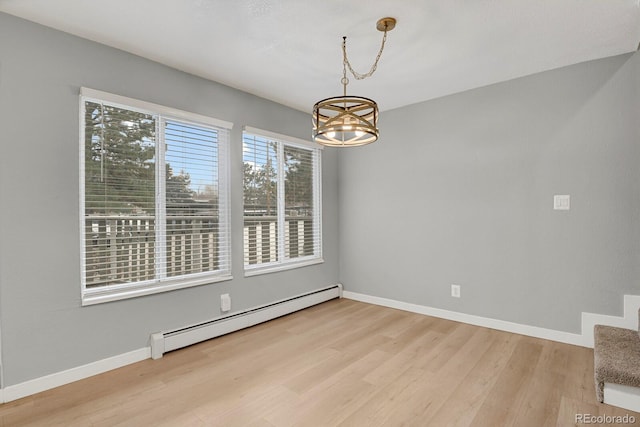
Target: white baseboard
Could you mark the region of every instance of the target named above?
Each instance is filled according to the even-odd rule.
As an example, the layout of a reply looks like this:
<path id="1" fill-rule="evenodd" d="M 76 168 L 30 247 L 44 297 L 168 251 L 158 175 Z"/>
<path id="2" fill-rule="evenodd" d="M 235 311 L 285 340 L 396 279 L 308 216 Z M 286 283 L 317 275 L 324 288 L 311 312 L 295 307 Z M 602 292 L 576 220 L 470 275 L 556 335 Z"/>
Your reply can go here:
<path id="1" fill-rule="evenodd" d="M 414 304 L 352 292 L 346 290 L 342 292 L 345 298 L 402 310 L 479 326 L 539 338 L 576 345 L 584 346 L 584 340 L 582 335 L 516 323 L 462 313 Z"/>
<path id="2" fill-rule="evenodd" d="M 13 401 L 18 399 L 44 391 L 89 377 L 147 359 L 151 357 L 151 351 L 150 347 L 145 347 L 140 349 L 101 360 L 45 376 L 7 387 L 0 390 L 0 395 L 2 403 Z"/>
<path id="3" fill-rule="evenodd" d="M 635 330 L 639 330 L 638 310 L 640 306 L 640 296 L 630 295 L 624 295 L 624 316 L 621 317 L 591 313 L 582 313 L 581 334 L 576 334 L 515 323 L 456 312 L 357 293 L 344 290 L 343 297 L 349 299 L 426 315 L 503 331 L 586 347 L 593 348 L 594 342 L 593 327 L 597 324 L 620 327 Z M 604 403 L 640 413 L 640 388 L 608 383 L 604 385 Z"/>
<path id="4" fill-rule="evenodd" d="M 630 329 L 638 329 L 638 307 L 640 307 L 640 296 L 625 295 L 624 308 L 624 317 L 620 317 L 587 313 L 582 313 L 582 334 L 576 334 L 510 322 L 414 304 L 342 290 L 342 285 L 338 285 L 344 298 L 455 321 L 560 342 L 588 347 L 593 347 L 593 325 L 600 324 L 623 327 Z M 0 402 L 5 403 L 112 370 L 147 359 L 151 357 L 151 347 L 145 347 L 140 349 L 94 362 L 0 389 Z M 617 399 L 618 395 L 622 394 L 623 403 L 629 398 L 626 390 L 620 390 L 608 384 L 610 392 L 610 399 Z M 612 403 L 611 404 L 640 412 L 640 408 L 634 409 Z M 631 392 L 632 398 L 638 400 L 637 396 Z"/>
<path id="5" fill-rule="evenodd" d="M 604 403 L 636 412 L 640 412 L 640 388 L 610 383 L 604 383 Z"/>
<path id="6" fill-rule="evenodd" d="M 115 369 L 147 359 L 151 358 L 152 354 L 151 346 L 118 355 L 49 375 L 2 388 L 0 388 L 0 403 L 6 403 L 44 391 L 67 384 Z M 316 292 L 337 286 L 336 295 L 342 297 L 342 285 L 338 284 L 331 287 L 321 289 Z M 316 303 L 323 302 L 323 300 L 316 300 L 313 296 L 309 298 L 310 303 Z M 284 311 L 272 314 L 273 318 L 286 313 Z M 261 321 L 269 320 L 269 318 L 265 317 Z"/>
<path id="7" fill-rule="evenodd" d="M 636 295 L 624 295 L 624 308 L 623 317 L 590 313 L 582 313 L 582 335 L 585 341 L 584 346 L 593 348 L 594 344 L 594 340 L 593 329 L 596 324 L 611 326 L 635 330 L 639 330 L 638 319 L 638 310 L 640 307 L 640 296 Z"/>

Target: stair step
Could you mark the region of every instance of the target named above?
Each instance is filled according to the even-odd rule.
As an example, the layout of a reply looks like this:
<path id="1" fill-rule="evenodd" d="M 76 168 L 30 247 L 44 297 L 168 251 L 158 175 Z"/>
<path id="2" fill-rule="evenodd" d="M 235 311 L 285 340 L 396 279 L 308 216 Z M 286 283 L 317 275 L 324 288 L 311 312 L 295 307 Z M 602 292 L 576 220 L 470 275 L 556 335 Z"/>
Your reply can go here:
<path id="1" fill-rule="evenodd" d="M 596 325 L 594 329 L 594 369 L 597 397 L 600 402 L 604 402 L 604 384 L 608 383 L 631 387 L 640 387 L 640 338 L 638 331 L 610 326 Z"/>

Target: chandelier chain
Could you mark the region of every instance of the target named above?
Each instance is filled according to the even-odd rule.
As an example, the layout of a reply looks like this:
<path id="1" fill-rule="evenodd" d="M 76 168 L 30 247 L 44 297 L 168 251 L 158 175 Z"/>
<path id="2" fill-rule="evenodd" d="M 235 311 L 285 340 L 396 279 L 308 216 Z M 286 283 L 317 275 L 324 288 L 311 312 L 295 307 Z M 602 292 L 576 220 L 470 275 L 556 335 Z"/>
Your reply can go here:
<path id="1" fill-rule="evenodd" d="M 324 99 L 316 103 L 313 108 L 312 118 L 313 128 L 312 133 L 314 141 L 325 146 L 336 147 L 352 147 L 365 145 L 376 141 L 379 137 L 378 122 L 379 111 L 377 103 L 373 99 L 357 96 L 347 96 L 347 86 L 349 82 L 347 75 L 347 68 L 356 79 L 361 80 L 373 75 L 376 70 L 386 43 L 387 32 L 393 30 L 396 24 L 396 18 L 386 17 L 377 21 L 376 29 L 384 33 L 379 51 L 372 66 L 367 73 L 359 73 L 354 70 L 348 58 L 346 48 L 346 35 L 343 39 L 342 47 L 343 59 L 343 67 L 341 81 L 343 88 L 343 95 Z"/>
<path id="2" fill-rule="evenodd" d="M 355 71 L 352 66 L 347 56 L 346 47 L 346 35 L 343 39 L 342 47 L 343 53 L 343 63 L 346 68 L 347 66 L 349 70 L 357 80 L 362 80 L 373 75 L 377 68 L 377 66 L 384 48 L 387 36 L 387 31 L 385 28 L 380 49 L 373 64 L 368 72 L 363 74 Z M 346 79 L 346 70 L 343 70 L 343 80 Z"/>

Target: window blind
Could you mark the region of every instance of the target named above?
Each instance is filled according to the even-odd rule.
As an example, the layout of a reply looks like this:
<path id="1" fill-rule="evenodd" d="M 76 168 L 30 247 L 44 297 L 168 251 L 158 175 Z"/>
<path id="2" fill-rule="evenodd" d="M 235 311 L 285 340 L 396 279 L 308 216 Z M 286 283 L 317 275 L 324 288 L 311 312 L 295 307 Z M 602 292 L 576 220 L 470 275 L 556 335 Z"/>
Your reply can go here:
<path id="1" fill-rule="evenodd" d="M 219 166 L 219 141 L 224 131 L 170 120 L 163 121 L 166 152 L 165 157 L 165 213 L 164 246 L 167 252 L 160 270 L 169 277 L 213 271 L 229 271 L 230 265 L 227 254 L 220 250 L 220 242 L 229 240 L 228 232 L 221 210 L 225 203 L 220 197 L 225 187 L 221 187 Z"/>
<path id="2" fill-rule="evenodd" d="M 293 144 L 268 136 L 243 132 L 243 173 L 244 213 L 244 261 L 246 269 L 253 269 L 298 263 L 304 261 L 321 258 L 320 200 L 319 177 L 319 149 Z"/>
<path id="3" fill-rule="evenodd" d="M 230 275 L 230 265 L 227 180 L 224 165 L 227 160 L 228 129 L 173 118 L 81 96 L 83 112 L 83 154 L 81 171 L 84 177 L 81 200 L 83 237 L 83 298 L 112 292 L 122 294 L 124 289 L 144 288 L 158 291 L 169 285 L 171 289 L 210 281 Z"/>

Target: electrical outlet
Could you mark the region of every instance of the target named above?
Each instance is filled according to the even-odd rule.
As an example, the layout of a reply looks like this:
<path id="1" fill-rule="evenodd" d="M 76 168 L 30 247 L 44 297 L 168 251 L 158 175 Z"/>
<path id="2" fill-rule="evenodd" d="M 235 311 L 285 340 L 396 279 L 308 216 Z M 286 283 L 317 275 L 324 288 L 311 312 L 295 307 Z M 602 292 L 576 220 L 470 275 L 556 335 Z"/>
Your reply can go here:
<path id="1" fill-rule="evenodd" d="M 453 297 L 460 298 L 461 296 L 461 290 L 460 285 L 451 284 L 451 296 Z"/>
<path id="2" fill-rule="evenodd" d="M 231 299 L 229 294 L 222 294 L 220 297 L 220 304 L 221 310 L 222 312 L 226 312 L 230 311 L 231 307 Z"/>

